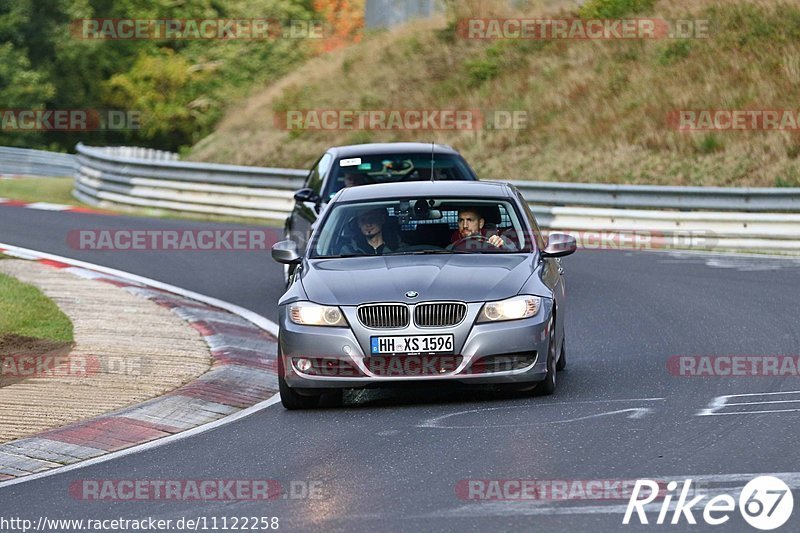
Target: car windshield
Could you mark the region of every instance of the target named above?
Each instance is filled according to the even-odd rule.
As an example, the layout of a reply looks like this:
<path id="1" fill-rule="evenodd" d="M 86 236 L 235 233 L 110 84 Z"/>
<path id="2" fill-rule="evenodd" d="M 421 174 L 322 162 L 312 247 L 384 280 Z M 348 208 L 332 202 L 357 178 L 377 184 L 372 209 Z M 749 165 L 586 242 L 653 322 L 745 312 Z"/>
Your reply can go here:
<path id="1" fill-rule="evenodd" d="M 324 197 L 330 199 L 341 189 L 350 186 L 403 181 L 427 181 L 431 179 L 431 152 L 426 153 L 416 153 L 394 154 L 341 158 L 334 162 Z M 473 180 L 473 175 L 461 157 L 454 154 L 436 154 L 434 160 L 434 177 L 436 181 Z"/>
<path id="2" fill-rule="evenodd" d="M 407 198 L 364 202 L 352 202 L 333 205 L 315 234 L 310 258 L 353 257 L 372 255 L 445 254 L 468 253 L 509 253 L 530 252 L 533 246 L 531 237 L 513 203 L 505 199 L 467 198 Z"/>

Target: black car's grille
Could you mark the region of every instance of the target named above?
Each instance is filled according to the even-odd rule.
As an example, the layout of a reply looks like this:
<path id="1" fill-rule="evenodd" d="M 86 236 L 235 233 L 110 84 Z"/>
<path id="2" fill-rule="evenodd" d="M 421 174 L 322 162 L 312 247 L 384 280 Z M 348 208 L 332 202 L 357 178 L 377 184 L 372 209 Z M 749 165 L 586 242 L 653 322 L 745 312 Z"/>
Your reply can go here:
<path id="1" fill-rule="evenodd" d="M 359 321 L 364 326 L 368 328 L 381 329 L 404 328 L 408 326 L 409 322 L 409 311 L 407 306 L 403 304 L 374 304 L 360 306 L 357 311 Z"/>
<path id="2" fill-rule="evenodd" d="M 419 327 L 443 327 L 454 326 L 458 324 L 465 318 L 467 310 L 466 304 L 458 302 L 438 302 L 436 303 L 423 303 L 416 306 L 414 316 L 415 324 Z"/>

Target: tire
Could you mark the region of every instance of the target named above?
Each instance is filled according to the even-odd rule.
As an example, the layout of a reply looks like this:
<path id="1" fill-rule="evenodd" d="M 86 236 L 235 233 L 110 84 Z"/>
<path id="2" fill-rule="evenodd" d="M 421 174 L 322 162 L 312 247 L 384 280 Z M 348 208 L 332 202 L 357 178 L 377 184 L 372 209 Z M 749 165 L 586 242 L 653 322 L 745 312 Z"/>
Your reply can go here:
<path id="1" fill-rule="evenodd" d="M 544 396 L 551 395 L 555 392 L 557 383 L 556 377 L 557 373 L 556 350 L 556 343 L 554 342 L 555 334 L 555 320 L 553 319 L 550 329 L 550 342 L 548 343 L 547 372 L 545 379 L 537 385 L 533 392 L 537 396 Z"/>
<path id="2" fill-rule="evenodd" d="M 562 346 L 556 368 L 557 371 L 562 371 L 566 368 L 567 362 L 565 346 L 565 337 L 562 340 Z"/>
<path id="3" fill-rule="evenodd" d="M 317 407 L 320 399 L 319 395 L 309 396 L 302 395 L 292 388 L 288 386 L 284 378 L 285 370 L 283 364 L 283 358 L 279 349 L 278 358 L 278 380 L 281 403 L 285 409 L 290 410 L 308 409 Z"/>

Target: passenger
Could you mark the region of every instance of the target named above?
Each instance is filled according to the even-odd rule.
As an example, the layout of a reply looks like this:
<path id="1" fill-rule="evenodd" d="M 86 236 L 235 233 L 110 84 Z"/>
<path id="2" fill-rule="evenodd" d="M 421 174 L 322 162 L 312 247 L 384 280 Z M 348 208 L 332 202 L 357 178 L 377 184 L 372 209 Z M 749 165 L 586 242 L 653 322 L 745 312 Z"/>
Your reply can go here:
<path id="1" fill-rule="evenodd" d="M 494 233 L 488 231 L 484 229 L 485 221 L 484 217 L 474 208 L 467 208 L 465 207 L 458 210 L 458 229 L 451 236 L 451 248 L 455 243 L 460 243 L 466 245 L 468 237 L 475 237 L 476 243 L 482 240 L 486 242 L 491 246 L 497 248 L 513 248 L 514 246 L 510 241 Z M 478 238 L 483 236 L 483 240 Z"/>
<path id="2" fill-rule="evenodd" d="M 400 247 L 399 238 L 389 232 L 383 232 L 388 217 L 385 209 L 377 208 L 362 213 L 356 218 L 360 233 L 353 238 L 351 242 L 344 245 L 340 253 L 343 255 L 350 254 L 379 255 L 396 251 Z"/>

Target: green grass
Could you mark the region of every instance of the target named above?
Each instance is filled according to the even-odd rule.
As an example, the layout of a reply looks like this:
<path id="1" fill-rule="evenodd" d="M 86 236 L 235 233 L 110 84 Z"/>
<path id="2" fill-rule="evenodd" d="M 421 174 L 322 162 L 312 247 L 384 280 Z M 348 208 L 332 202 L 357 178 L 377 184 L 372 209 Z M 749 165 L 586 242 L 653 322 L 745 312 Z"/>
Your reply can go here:
<path id="1" fill-rule="evenodd" d="M 80 205 L 78 201 L 71 196 L 73 178 L 20 178 L 18 179 L 4 180 L 0 181 L 0 197 L 29 202 L 47 202 L 74 205 Z"/>
<path id="2" fill-rule="evenodd" d="M 36 288 L 0 273 L 0 338 L 13 334 L 40 339 L 55 341 L 73 342 L 73 329 L 72 324 L 68 318 L 55 304 Z"/>
<path id="3" fill-rule="evenodd" d="M 20 179 L 4 180 L 0 181 L 0 197 L 29 202 L 45 202 L 90 207 L 71 196 L 73 178 L 18 178 Z M 116 209 L 100 208 L 103 210 L 131 216 L 227 223 L 277 227 L 282 223 L 262 219 L 206 214 L 185 213 L 160 209 L 125 207 Z"/>

